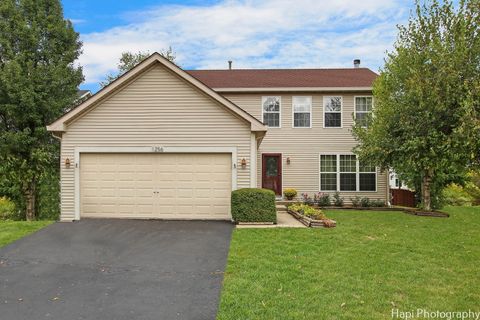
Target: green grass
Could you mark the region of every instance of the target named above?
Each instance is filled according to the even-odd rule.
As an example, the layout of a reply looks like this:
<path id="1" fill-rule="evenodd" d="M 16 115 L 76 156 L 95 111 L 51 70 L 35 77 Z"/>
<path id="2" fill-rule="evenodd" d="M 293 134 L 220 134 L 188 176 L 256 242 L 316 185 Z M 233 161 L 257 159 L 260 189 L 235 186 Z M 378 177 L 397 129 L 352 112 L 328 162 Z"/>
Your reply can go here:
<path id="1" fill-rule="evenodd" d="M 236 229 L 233 234 L 219 310 L 218 319 L 330 319 L 391 319 L 391 311 L 393 307 L 405 311 L 420 308 L 432 310 L 451 311 L 477 309 L 480 298 L 480 207 L 450 207 L 445 210 L 451 214 L 451 218 L 437 218 L 413 216 L 399 212 L 349 211 L 331 211 L 326 214 L 337 221 L 337 228 L 330 229 Z"/>
<path id="2" fill-rule="evenodd" d="M 0 247 L 19 239 L 44 227 L 52 223 L 52 221 L 35 221 L 31 222 L 21 221 L 0 221 Z"/>

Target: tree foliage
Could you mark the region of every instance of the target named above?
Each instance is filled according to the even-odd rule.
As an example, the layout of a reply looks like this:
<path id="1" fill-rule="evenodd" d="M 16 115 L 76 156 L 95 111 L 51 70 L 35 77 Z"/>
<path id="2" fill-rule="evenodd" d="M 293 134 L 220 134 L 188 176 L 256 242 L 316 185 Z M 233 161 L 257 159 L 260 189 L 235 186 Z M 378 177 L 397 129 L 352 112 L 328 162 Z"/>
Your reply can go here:
<path id="1" fill-rule="evenodd" d="M 100 86 L 104 87 L 108 85 L 115 80 L 130 70 L 138 64 L 145 59 L 150 56 L 150 52 L 146 51 L 147 52 L 138 51 L 137 53 L 127 52 L 123 52 L 117 65 L 118 70 L 117 73 L 107 75 L 106 81 L 100 82 Z M 176 56 L 175 52 L 173 50 L 171 46 L 166 50 L 162 50 L 160 53 L 163 57 L 172 62 L 175 62 Z"/>
<path id="2" fill-rule="evenodd" d="M 0 5 L 0 194 L 6 195 L 14 201 L 17 207 L 26 214 L 27 219 L 34 219 L 38 193 L 38 182 L 45 179 L 45 173 L 53 168 L 58 171 L 59 156 L 59 144 L 46 129 L 46 126 L 60 116 L 67 107 L 71 106 L 75 99 L 78 86 L 83 80 L 82 69 L 74 65 L 74 61 L 79 57 L 81 46 L 78 35 L 74 30 L 70 21 L 64 19 L 60 0 L 1 0 Z"/>
<path id="3" fill-rule="evenodd" d="M 408 25 L 399 27 L 399 34 L 393 51 L 387 54 L 384 67 L 374 85 L 375 107 L 367 129 L 358 125 L 354 126 L 353 131 L 359 143 L 355 151 L 361 159 L 371 162 L 384 168 L 392 168 L 406 184 L 421 189 L 423 207 L 429 210 L 446 185 L 461 180 L 470 165 L 479 159 L 480 126 L 479 122 L 480 100 L 480 6 L 479 0 L 461 1 L 457 7 L 448 1 L 441 3 L 435 0 L 422 4 L 417 2 L 415 14 L 411 16 Z"/>

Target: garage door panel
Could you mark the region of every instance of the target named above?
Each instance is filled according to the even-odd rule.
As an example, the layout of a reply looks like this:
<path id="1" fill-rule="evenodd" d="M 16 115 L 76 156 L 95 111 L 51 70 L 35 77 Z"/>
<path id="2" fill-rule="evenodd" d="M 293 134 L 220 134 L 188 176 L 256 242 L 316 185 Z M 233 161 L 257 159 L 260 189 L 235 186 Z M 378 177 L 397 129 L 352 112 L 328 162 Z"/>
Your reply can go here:
<path id="1" fill-rule="evenodd" d="M 86 217 L 158 218 L 177 219 L 187 219 L 230 218 L 231 165 L 231 154 L 81 154 L 80 180 L 81 216 Z"/>

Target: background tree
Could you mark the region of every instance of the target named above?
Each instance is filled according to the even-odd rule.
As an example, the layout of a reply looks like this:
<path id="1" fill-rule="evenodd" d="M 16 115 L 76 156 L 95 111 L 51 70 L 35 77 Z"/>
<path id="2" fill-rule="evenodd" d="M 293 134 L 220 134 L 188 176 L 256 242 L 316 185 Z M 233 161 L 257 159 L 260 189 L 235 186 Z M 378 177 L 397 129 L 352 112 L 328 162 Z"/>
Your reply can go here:
<path id="1" fill-rule="evenodd" d="M 123 52 L 117 65 L 118 71 L 116 74 L 107 75 L 106 80 L 99 83 L 103 88 L 121 76 L 125 73 L 130 70 L 138 64 L 145 59 L 150 56 L 150 52 L 146 51 L 144 52 L 140 51 L 136 53 L 128 52 Z M 170 61 L 175 63 L 176 55 L 171 46 L 166 50 L 159 51 L 161 55 Z"/>
<path id="2" fill-rule="evenodd" d="M 361 159 L 371 162 L 383 168 L 392 168 L 407 185 L 420 187 L 422 196 L 422 206 L 429 211 L 432 206 L 432 194 L 435 200 L 445 186 L 462 178 L 470 165 L 478 160 L 480 136 L 479 132 L 480 92 L 480 4 L 479 0 L 461 1 L 456 8 L 449 0 L 441 4 L 435 0 L 422 5 L 418 1 L 415 14 L 410 19 L 408 25 L 399 27 L 399 34 L 392 53 L 388 53 L 383 70 L 374 85 L 375 108 L 368 129 L 357 125 L 352 129 L 359 143 L 355 151 Z"/>
<path id="3" fill-rule="evenodd" d="M 6 195 L 14 201 L 17 209 L 30 221 L 35 218 L 39 182 L 58 179 L 59 144 L 45 128 L 65 111 L 64 110 L 74 102 L 78 86 L 83 80 L 82 69 L 74 65 L 74 61 L 79 57 L 81 46 L 78 35 L 74 30 L 70 21 L 64 19 L 60 0 L 1 0 L 0 5 L 0 194 Z M 58 200 L 58 193 L 53 195 Z M 58 185 L 58 180 L 52 183 Z"/>

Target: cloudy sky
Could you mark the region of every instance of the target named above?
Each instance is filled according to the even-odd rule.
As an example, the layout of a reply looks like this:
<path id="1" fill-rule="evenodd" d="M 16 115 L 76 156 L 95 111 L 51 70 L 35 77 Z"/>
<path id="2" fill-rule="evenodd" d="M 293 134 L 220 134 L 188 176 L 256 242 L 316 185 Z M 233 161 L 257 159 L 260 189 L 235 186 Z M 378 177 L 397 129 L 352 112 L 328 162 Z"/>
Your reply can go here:
<path id="1" fill-rule="evenodd" d="M 172 46 L 177 55 L 177 61 L 183 69 L 225 69 L 229 59 L 234 61 L 233 68 L 296 68 L 319 67 L 350 67 L 354 58 L 362 59 L 362 65 L 377 71 L 382 65 L 386 50 L 391 48 L 396 36 L 396 25 L 405 23 L 412 8 L 413 0 L 290 0 L 207 1 L 191 0 L 184 1 L 124 0 L 62 0 L 66 17 L 72 21 L 84 44 L 80 63 L 84 68 L 85 82 L 81 88 L 97 91 L 99 82 L 110 72 L 114 71 L 122 51 L 160 51 Z"/>

